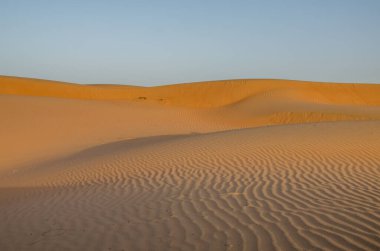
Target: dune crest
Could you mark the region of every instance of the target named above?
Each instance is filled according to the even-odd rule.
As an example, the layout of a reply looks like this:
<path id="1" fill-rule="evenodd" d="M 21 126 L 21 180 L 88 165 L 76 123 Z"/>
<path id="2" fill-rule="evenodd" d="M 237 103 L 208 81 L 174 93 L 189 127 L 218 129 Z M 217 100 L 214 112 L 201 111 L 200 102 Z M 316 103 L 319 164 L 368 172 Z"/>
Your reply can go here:
<path id="1" fill-rule="evenodd" d="M 268 98 L 275 96 L 284 99 L 299 99 L 325 103 L 342 104 L 380 105 L 380 101 L 378 98 L 379 86 L 375 84 L 350 84 L 324 83 L 300 81 L 282 80 L 249 79 L 235 80 L 227 80 L 167 85 L 152 87 L 124 86 L 120 85 L 82 85 L 46 80 L 23 78 L 0 76 L 0 94 L 7 94 L 33 96 L 40 96 L 64 98 L 100 100 L 110 100 L 155 101 L 160 103 L 178 106 L 203 108 L 218 107 L 235 103 L 250 98 L 265 96 Z"/>

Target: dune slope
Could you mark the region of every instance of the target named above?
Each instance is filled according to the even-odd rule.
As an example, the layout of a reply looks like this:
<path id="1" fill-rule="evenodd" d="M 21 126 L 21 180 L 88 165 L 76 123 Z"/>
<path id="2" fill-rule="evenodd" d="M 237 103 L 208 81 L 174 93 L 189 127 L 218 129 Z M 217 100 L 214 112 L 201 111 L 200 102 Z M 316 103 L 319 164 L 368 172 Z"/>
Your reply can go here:
<path id="1" fill-rule="evenodd" d="M 380 250 L 380 85 L 319 83 L 279 80 L 241 80 L 208 82 L 144 88 L 131 86 L 80 85 L 32 79 L 0 77 L 0 223 L 0 250 Z"/>
<path id="2" fill-rule="evenodd" d="M 283 126 L 194 135 L 157 137 L 117 142 L 93 148 L 18 172 L 1 180 L 2 188 L 18 200 L 3 198 L 0 210 L 2 240 L 8 240 L 0 245 L 1 250 L 14 248 L 32 250 L 50 249 L 127 250 L 341 250 L 378 250 L 380 246 L 379 182 L 380 178 L 380 122 L 375 122 L 335 123 Z"/>
<path id="3" fill-rule="evenodd" d="M 0 77 L 0 116 L 2 120 L 0 124 L 0 137 L 3 141 L 0 145 L 0 174 L 2 169 L 13 168 L 26 163 L 42 161 L 57 155 L 63 155 L 96 145 L 119 140 L 152 136 L 211 132 L 260 126 L 329 121 L 380 120 L 380 85 L 354 84 L 334 84 L 279 80 L 244 80 L 220 81 L 152 87 L 146 88 L 129 86 L 81 85 L 42 80 L 10 77 Z"/>

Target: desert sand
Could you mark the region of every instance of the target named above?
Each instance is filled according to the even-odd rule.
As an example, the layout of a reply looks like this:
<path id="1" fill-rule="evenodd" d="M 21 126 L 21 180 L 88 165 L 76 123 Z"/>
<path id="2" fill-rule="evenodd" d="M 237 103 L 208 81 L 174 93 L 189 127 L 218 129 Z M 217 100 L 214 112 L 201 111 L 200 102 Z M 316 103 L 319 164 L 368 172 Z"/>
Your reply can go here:
<path id="1" fill-rule="evenodd" d="M 117 85 L 83 85 L 35 79 L 0 76 L 0 250 L 380 250 L 380 85 L 323 83 L 283 80 L 231 80 L 144 87 Z"/>

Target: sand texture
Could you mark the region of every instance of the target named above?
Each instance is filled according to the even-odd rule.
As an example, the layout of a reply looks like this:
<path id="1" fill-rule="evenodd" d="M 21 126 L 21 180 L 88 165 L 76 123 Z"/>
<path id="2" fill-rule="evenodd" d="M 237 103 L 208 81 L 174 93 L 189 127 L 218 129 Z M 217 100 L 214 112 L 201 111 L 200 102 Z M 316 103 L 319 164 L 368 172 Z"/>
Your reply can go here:
<path id="1" fill-rule="evenodd" d="M 43 80 L 0 76 L 0 250 L 380 250 L 380 85 L 320 83 L 282 80 L 233 80 L 146 87 L 107 85 L 81 85 Z"/>

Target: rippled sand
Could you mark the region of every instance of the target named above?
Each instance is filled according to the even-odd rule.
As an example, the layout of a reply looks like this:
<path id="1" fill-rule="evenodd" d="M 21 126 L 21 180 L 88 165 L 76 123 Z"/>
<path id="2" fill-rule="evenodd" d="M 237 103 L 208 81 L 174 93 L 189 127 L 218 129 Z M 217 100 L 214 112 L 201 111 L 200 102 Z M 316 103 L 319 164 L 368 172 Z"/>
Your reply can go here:
<path id="1" fill-rule="evenodd" d="M 85 86 L 47 81 L 5 77 L 0 77 L 0 227 L 0 250 L 380 250 L 380 85 L 318 83 L 274 80 L 239 80 L 185 84 L 147 88 L 128 86 Z"/>

